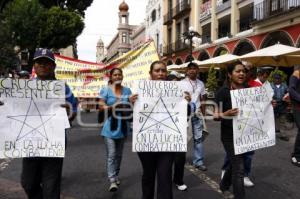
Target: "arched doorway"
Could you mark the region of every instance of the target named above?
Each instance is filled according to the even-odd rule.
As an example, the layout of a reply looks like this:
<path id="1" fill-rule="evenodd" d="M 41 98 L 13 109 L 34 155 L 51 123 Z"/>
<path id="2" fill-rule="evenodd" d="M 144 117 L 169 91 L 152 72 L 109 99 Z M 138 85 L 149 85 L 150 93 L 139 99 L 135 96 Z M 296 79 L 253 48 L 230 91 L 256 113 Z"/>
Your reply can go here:
<path id="1" fill-rule="evenodd" d="M 300 48 L 300 35 L 299 35 L 296 46 L 298 48 Z"/>
<path id="2" fill-rule="evenodd" d="M 194 60 L 194 57 L 192 55 L 188 55 L 185 60 L 185 63 L 190 62 Z"/>
<path id="3" fill-rule="evenodd" d="M 177 58 L 175 62 L 176 65 L 180 65 L 183 64 L 182 60 L 179 58 Z"/>
<path id="4" fill-rule="evenodd" d="M 216 57 L 221 55 L 228 54 L 228 50 L 224 47 L 220 47 L 216 49 L 213 55 L 213 57 Z"/>
<path id="5" fill-rule="evenodd" d="M 292 46 L 294 46 L 293 40 L 292 40 L 290 35 L 287 32 L 283 31 L 276 31 L 267 35 L 263 41 L 261 45 L 261 48 L 265 48 L 266 47 L 271 46 L 278 43 L 285 45 Z"/>
<path id="6" fill-rule="evenodd" d="M 208 69 L 206 68 L 201 70 L 201 66 L 200 68 L 199 77 L 205 84 L 207 82 L 208 74 Z M 209 59 L 210 57 L 207 51 L 206 50 L 202 50 L 199 55 L 198 58 L 199 61 L 203 61 Z"/>
<path id="7" fill-rule="evenodd" d="M 267 35 L 263 41 L 261 45 L 261 48 L 265 48 L 266 47 L 271 46 L 278 43 L 285 45 L 292 46 L 294 46 L 294 43 L 290 36 L 287 32 L 283 31 L 276 31 Z M 279 70 L 283 71 L 285 73 L 290 77 L 290 76 L 293 72 L 293 68 L 291 67 L 279 67 Z"/>
<path id="8" fill-rule="evenodd" d="M 256 50 L 255 47 L 250 41 L 246 40 L 241 40 L 235 48 L 233 52 L 234 55 L 240 55 L 238 56 L 244 55 L 248 53 L 252 52 Z"/>
<path id="9" fill-rule="evenodd" d="M 208 51 L 203 51 L 199 54 L 198 59 L 199 61 L 203 61 L 209 59 L 210 57 L 208 53 L 206 52 Z"/>

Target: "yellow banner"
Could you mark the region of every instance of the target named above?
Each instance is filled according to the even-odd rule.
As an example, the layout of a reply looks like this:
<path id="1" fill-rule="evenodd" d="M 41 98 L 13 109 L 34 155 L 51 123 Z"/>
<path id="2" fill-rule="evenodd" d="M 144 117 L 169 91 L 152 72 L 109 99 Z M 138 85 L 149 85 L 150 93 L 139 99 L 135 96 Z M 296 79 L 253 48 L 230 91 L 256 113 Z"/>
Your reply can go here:
<path id="1" fill-rule="evenodd" d="M 123 85 L 124 85 L 131 88 L 134 80 L 147 79 L 149 79 L 149 72 L 151 63 L 155 61 L 159 60 L 159 57 L 153 41 L 150 41 L 142 45 L 137 48 L 132 50 L 118 58 L 108 65 L 108 68 L 112 68 L 117 67 L 122 69 L 124 78 L 123 79 Z"/>
<path id="2" fill-rule="evenodd" d="M 109 70 L 117 67 L 122 69 L 124 77 L 123 81 L 123 85 L 128 87 L 132 87 L 132 82 L 135 80 L 144 79 L 148 79 L 149 75 L 150 64 L 155 61 L 160 60 L 158 55 L 153 41 L 144 44 L 137 48 L 132 50 L 113 61 L 106 66 L 105 65 L 88 62 L 81 61 L 60 56 L 56 56 L 56 75 L 57 79 L 64 80 L 70 87 L 72 91 L 76 97 L 89 98 L 94 98 L 99 96 L 99 92 L 101 88 L 107 85 L 108 77 Z"/>

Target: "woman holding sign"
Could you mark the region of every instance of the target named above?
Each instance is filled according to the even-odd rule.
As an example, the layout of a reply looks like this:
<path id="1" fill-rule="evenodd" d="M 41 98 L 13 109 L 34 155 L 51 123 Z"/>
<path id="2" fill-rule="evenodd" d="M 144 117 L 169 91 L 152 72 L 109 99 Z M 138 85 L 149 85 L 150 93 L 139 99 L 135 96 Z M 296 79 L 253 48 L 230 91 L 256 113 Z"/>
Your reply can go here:
<path id="1" fill-rule="evenodd" d="M 173 199 L 172 186 L 172 166 L 174 159 L 175 152 L 138 152 L 138 156 L 141 162 L 143 168 L 142 185 L 142 199 L 154 199 L 155 187 L 156 177 L 157 175 L 157 199 Z M 150 79 L 156 81 L 167 81 L 167 68 L 165 63 L 161 61 L 156 61 L 151 64 L 150 69 Z M 189 102 L 191 99 L 190 95 L 186 95 L 185 98 Z M 134 103 L 137 98 L 136 95 L 132 97 Z"/>
<path id="2" fill-rule="evenodd" d="M 130 112 L 123 110 L 130 108 L 129 99 L 131 94 L 131 90 L 129 88 L 122 86 L 123 74 L 122 70 L 118 68 L 115 68 L 110 71 L 110 76 L 109 85 L 100 91 L 99 108 L 104 114 L 106 116 L 108 116 L 103 126 L 101 134 L 104 138 L 107 154 L 107 173 L 110 183 L 109 191 L 113 192 L 117 190 L 120 183 L 118 176 L 120 170 L 120 166 L 122 158 L 124 139 L 129 131 L 129 127 L 130 129 L 128 118 L 130 118 Z"/>
<path id="3" fill-rule="evenodd" d="M 240 61 L 236 61 L 238 62 L 233 63 L 227 67 L 227 74 L 228 82 L 223 87 L 218 90 L 216 97 L 216 102 L 217 106 L 221 106 L 215 109 L 215 113 L 214 118 L 221 121 L 221 140 L 230 161 L 229 168 L 225 172 L 224 176 L 220 183 L 220 188 L 224 195 L 229 195 L 230 193 L 228 191 L 231 185 L 233 185 L 234 198 L 241 199 L 245 198 L 244 181 L 243 183 L 244 173 L 244 163 L 243 154 L 235 155 L 234 151 L 233 134 L 233 124 L 232 117 L 237 116 L 239 110 L 236 108 L 232 108 L 230 90 L 239 89 L 245 88 L 246 76 L 245 67 Z"/>

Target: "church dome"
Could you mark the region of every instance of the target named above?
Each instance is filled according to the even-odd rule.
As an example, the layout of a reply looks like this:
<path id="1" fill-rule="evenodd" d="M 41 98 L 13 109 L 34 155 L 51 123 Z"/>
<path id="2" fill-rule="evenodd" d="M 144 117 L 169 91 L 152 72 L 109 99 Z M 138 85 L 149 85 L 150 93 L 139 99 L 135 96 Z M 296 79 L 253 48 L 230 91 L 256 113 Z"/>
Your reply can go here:
<path id="1" fill-rule="evenodd" d="M 123 12 L 127 12 L 129 9 L 129 8 L 126 2 L 123 0 L 123 2 L 119 5 L 119 9 L 122 13 L 123 10 Z"/>

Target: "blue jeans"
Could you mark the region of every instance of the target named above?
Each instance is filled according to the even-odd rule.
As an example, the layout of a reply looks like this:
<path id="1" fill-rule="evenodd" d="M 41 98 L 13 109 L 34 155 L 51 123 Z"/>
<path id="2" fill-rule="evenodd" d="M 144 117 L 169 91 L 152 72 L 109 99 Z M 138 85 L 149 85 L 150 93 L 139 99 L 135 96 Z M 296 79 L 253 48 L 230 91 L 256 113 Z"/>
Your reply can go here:
<path id="1" fill-rule="evenodd" d="M 195 166 L 199 166 L 204 164 L 203 161 L 204 156 L 203 153 L 202 133 L 203 131 L 203 120 L 196 115 L 194 115 L 191 117 L 192 129 L 194 143 L 193 160 L 193 165 Z"/>
<path id="2" fill-rule="evenodd" d="M 251 173 L 252 159 L 255 152 L 253 151 L 248 151 L 250 152 L 245 152 L 247 153 L 242 154 L 244 162 L 244 175 L 245 177 L 249 177 L 250 173 Z M 222 170 L 224 170 L 228 169 L 229 165 L 230 165 L 230 161 L 228 157 L 228 154 L 226 153 L 223 166 L 222 165 Z"/>
<path id="3" fill-rule="evenodd" d="M 105 145 L 106 145 L 107 159 L 107 174 L 109 179 L 111 183 L 117 181 L 118 179 L 118 174 L 119 174 L 122 157 L 123 150 L 124 140 L 123 138 L 119 139 L 113 139 L 106 137 L 104 137 Z"/>

